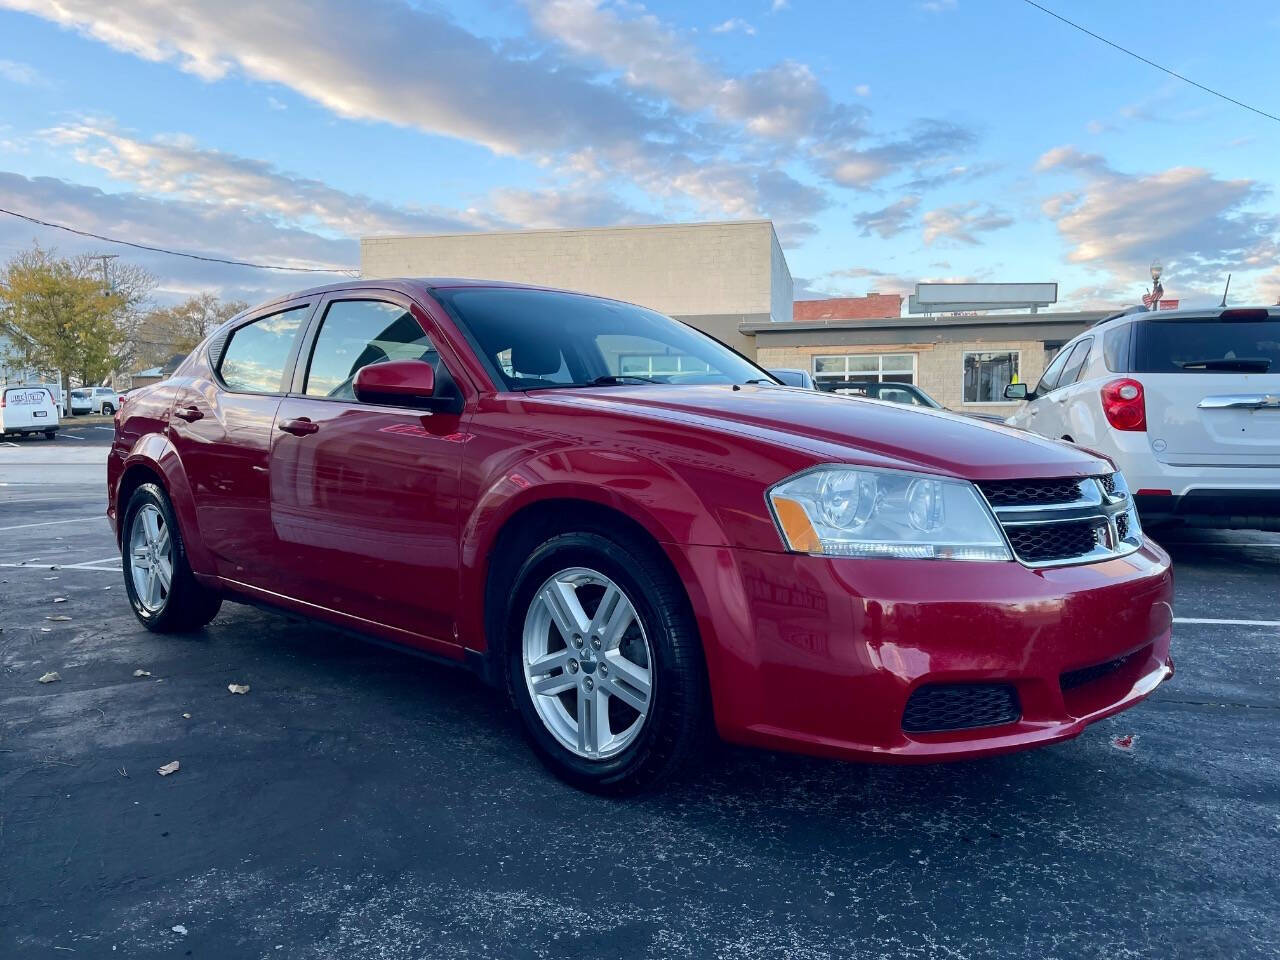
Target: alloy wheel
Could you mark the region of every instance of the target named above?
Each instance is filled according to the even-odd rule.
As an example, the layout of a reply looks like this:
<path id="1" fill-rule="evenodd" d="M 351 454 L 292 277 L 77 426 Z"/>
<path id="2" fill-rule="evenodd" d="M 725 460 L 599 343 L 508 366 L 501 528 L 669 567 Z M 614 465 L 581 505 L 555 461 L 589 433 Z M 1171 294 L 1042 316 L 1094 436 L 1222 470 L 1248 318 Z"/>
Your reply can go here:
<path id="1" fill-rule="evenodd" d="M 163 610 L 169 596 L 174 570 L 172 536 L 162 513 L 153 503 L 145 503 L 134 515 L 130 531 L 129 543 L 131 576 L 138 601 L 147 612 L 154 614 Z"/>
<path id="2" fill-rule="evenodd" d="M 652 650 L 632 601 L 615 582 L 592 568 L 572 567 L 550 576 L 534 594 L 525 617 L 523 632 L 523 665 L 527 687 L 539 719 L 558 742 L 577 757 L 601 761 L 617 755 L 637 739 L 649 714 L 654 685 Z"/>

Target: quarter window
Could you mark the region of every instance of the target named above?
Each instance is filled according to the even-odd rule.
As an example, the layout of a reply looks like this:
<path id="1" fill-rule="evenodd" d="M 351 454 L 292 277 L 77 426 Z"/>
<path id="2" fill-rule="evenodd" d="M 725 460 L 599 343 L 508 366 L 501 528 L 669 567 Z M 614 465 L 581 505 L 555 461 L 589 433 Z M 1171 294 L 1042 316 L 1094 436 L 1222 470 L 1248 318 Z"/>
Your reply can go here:
<path id="1" fill-rule="evenodd" d="M 282 393 L 285 367 L 293 347 L 295 337 L 311 307 L 303 306 L 267 316 L 240 327 L 233 332 L 220 360 L 219 373 L 226 386 L 232 391 L 258 393 Z"/>
<path id="2" fill-rule="evenodd" d="M 431 363 L 437 371 L 437 396 L 448 396 L 452 384 L 431 341 L 411 312 L 396 304 L 372 300 L 333 301 L 327 308 L 311 356 L 304 391 L 307 396 L 354 400 L 353 381 L 359 370 L 366 366 L 391 360 L 420 360 Z"/>
<path id="3" fill-rule="evenodd" d="M 855 355 L 815 356 L 813 362 L 814 377 L 819 381 L 867 380 L 881 382 L 915 383 L 915 354 L 868 354 Z"/>
<path id="4" fill-rule="evenodd" d="M 1017 351 L 1005 352 L 966 352 L 963 356 L 963 403 L 1004 403 L 1004 389 L 1019 375 L 1020 355 Z"/>

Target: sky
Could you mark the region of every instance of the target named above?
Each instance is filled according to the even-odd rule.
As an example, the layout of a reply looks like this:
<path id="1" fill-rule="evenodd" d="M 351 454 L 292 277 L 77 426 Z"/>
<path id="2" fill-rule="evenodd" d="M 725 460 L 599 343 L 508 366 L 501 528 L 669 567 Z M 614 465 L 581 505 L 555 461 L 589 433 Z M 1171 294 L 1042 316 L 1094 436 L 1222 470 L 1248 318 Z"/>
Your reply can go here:
<path id="1" fill-rule="evenodd" d="M 1164 262 L 1166 297 L 1216 302 L 1231 271 L 1233 302 L 1280 300 L 1280 124 L 1180 82 L 1053 19 L 1022 0 L 763 0 L 687 2 L 616 0 L 272 0 L 0 0 L 0 208 L 145 244 L 235 259 L 307 268 L 357 269 L 359 236 L 769 217 L 782 240 L 799 298 L 907 291 L 920 280 L 1058 281 L 1061 309 L 1133 304 L 1147 287 L 1152 259 Z M 1043 0 L 1055 12 L 1223 93 L 1280 116 L 1280 10 L 1272 0 L 1239 0 L 1223 7 L 1190 0 Z M 264 271 L 124 250 L 0 215 L 0 259 L 36 242 L 65 252 L 116 251 L 156 274 L 160 301 L 206 291 L 253 301 L 343 276 Z"/>

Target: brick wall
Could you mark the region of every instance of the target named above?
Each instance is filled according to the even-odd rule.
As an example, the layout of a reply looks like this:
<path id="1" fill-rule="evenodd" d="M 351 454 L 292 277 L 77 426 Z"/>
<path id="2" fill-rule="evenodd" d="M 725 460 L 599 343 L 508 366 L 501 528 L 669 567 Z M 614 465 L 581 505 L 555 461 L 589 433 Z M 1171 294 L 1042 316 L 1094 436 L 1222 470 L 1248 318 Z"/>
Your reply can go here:
<path id="1" fill-rule="evenodd" d="M 863 297 L 833 298 L 814 300 L 796 301 L 793 305 L 793 319 L 797 321 L 810 321 L 834 319 L 877 319 L 901 316 L 902 295 L 873 293 Z"/>
<path id="2" fill-rule="evenodd" d="M 1046 366 L 1044 344 L 1040 341 L 965 342 L 921 344 L 890 344 L 870 346 L 803 346 L 771 347 L 762 345 L 758 337 L 756 361 L 766 368 L 798 368 L 813 372 L 813 357 L 818 355 L 915 354 L 917 383 L 943 406 L 959 410 L 972 410 L 1007 416 L 1017 408 L 1018 402 L 1002 402 L 995 404 L 967 404 L 963 402 L 963 355 L 967 352 L 996 352 L 1015 351 L 1020 353 L 1019 379 L 1034 386 Z"/>

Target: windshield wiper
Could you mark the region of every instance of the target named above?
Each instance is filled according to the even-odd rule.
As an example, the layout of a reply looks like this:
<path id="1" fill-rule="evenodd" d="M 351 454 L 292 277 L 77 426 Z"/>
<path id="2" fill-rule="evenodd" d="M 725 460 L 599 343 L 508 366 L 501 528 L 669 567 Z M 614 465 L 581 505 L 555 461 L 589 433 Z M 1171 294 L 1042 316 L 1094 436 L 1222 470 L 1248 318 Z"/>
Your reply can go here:
<path id="1" fill-rule="evenodd" d="M 762 378 L 752 378 L 744 381 L 744 385 L 757 385 L 761 384 L 770 385 L 779 385 L 778 382 L 770 379 Z"/>
<path id="2" fill-rule="evenodd" d="M 1211 358 L 1198 360 L 1176 361 L 1177 365 L 1184 369 L 1197 369 L 1227 371 L 1254 372 L 1268 372 L 1272 361 L 1268 358 Z"/>
<path id="3" fill-rule="evenodd" d="M 635 375 L 603 375 L 595 378 L 584 385 L 589 386 L 612 385 L 619 385 L 631 382 L 656 383 L 664 382 L 652 378 Z"/>

